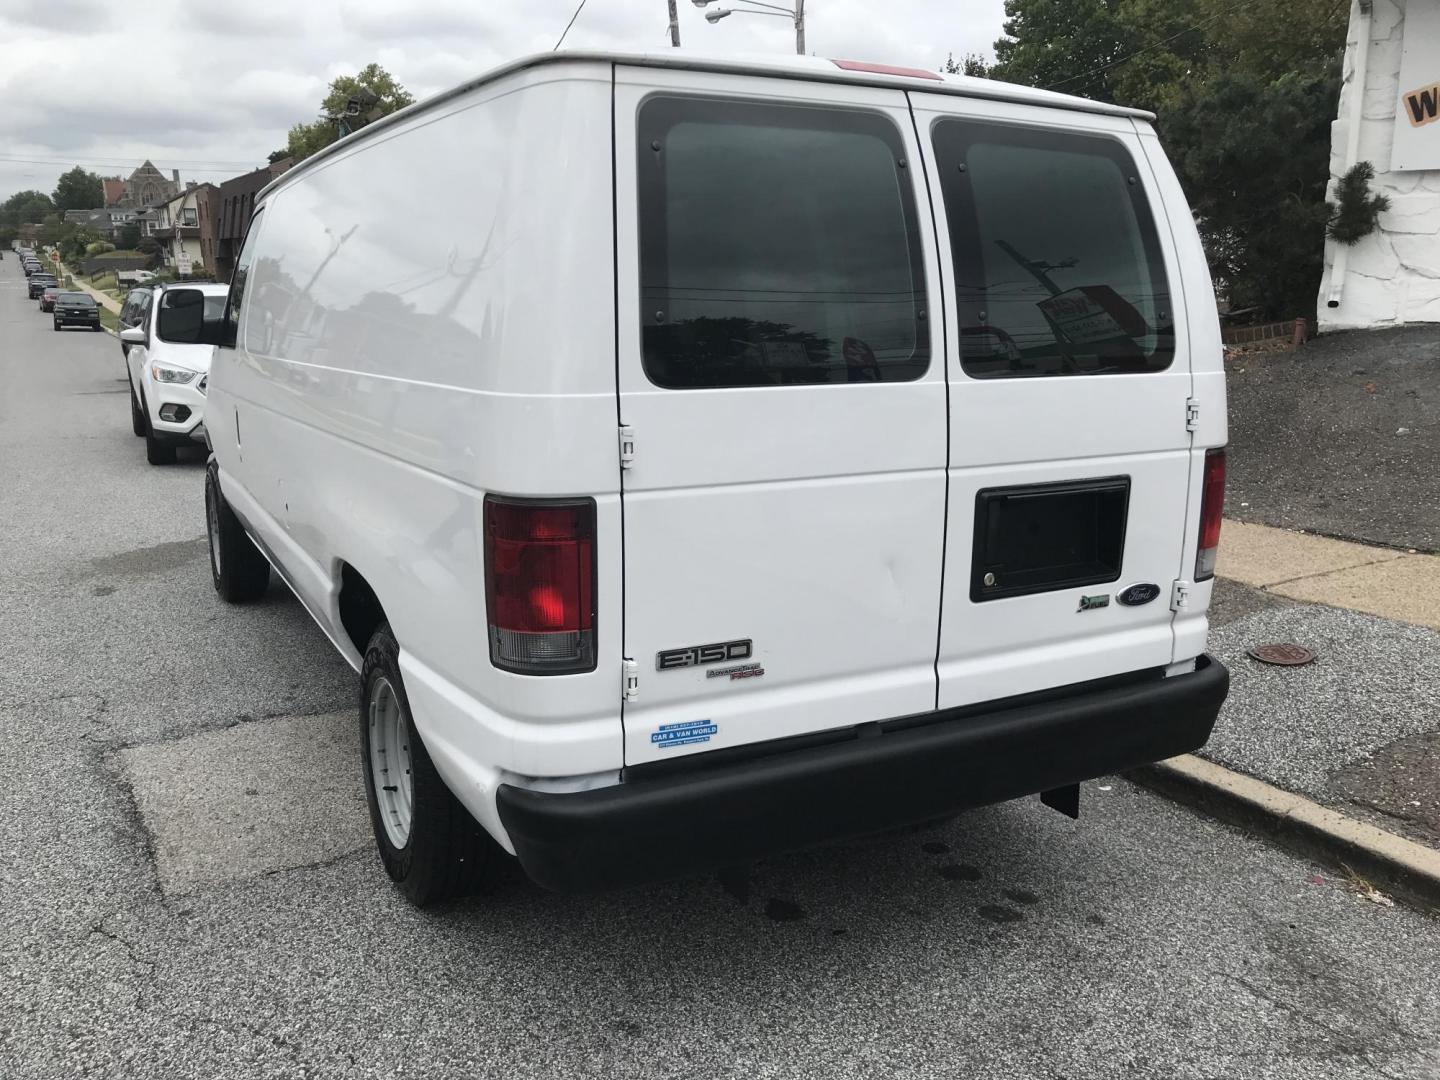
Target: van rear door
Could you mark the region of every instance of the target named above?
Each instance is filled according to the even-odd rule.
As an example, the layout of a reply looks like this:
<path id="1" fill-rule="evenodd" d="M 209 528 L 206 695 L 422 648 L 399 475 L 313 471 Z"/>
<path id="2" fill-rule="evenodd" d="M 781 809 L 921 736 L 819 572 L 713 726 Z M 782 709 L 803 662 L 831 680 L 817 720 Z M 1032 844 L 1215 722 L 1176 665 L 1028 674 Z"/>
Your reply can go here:
<path id="1" fill-rule="evenodd" d="M 934 243 L 913 127 L 904 93 L 880 89 L 620 67 L 615 96 L 619 419 L 622 425 L 625 589 L 624 638 L 634 696 L 624 704 L 625 760 L 630 765 L 933 710 L 945 503 L 946 406 Z"/>
<path id="2" fill-rule="evenodd" d="M 1171 591 L 1182 572 L 1192 455 L 1186 408 L 1192 394 L 1184 299 L 1165 213 L 1131 119 L 914 93 L 917 126 L 925 145 L 940 235 L 949 248 L 942 261 L 950 336 L 949 499 L 944 601 L 937 666 L 940 708 L 971 704 L 1171 663 L 1173 652 Z"/>

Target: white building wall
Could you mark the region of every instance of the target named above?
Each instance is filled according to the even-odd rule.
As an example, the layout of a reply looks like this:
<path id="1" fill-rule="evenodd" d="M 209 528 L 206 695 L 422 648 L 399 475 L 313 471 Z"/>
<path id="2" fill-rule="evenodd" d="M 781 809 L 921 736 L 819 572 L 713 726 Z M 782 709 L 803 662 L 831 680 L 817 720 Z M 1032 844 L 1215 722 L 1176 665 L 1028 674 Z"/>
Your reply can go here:
<path id="1" fill-rule="evenodd" d="M 1357 243 L 1342 257 L 1343 272 L 1335 272 L 1340 246 L 1328 239 L 1318 306 L 1319 329 L 1366 328 L 1440 320 L 1440 170 L 1392 171 L 1392 149 L 1401 93 L 1414 88 L 1400 85 L 1407 5 L 1413 10 L 1440 5 L 1440 0 L 1372 0 L 1357 161 L 1369 161 L 1377 172 L 1371 191 L 1389 197 L 1390 209 L 1379 216 L 1378 229 Z M 1338 117 L 1332 127 L 1330 196 L 1333 202 L 1336 181 L 1347 171 L 1346 151 L 1355 94 L 1363 93 L 1354 80 L 1363 21 L 1358 0 L 1352 4 Z"/>

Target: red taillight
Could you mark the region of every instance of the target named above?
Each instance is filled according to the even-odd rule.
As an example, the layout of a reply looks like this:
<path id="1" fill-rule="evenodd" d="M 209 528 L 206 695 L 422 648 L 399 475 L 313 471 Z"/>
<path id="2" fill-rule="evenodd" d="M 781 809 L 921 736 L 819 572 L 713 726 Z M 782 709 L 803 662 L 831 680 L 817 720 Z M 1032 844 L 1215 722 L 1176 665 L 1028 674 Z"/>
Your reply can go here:
<path id="1" fill-rule="evenodd" d="M 1200 531 L 1195 576 L 1197 581 L 1206 580 L 1214 576 L 1222 523 L 1225 484 L 1226 458 L 1224 449 L 1207 450 L 1205 462 L 1201 506 Z"/>
<path id="2" fill-rule="evenodd" d="M 595 669 L 595 503 L 591 500 L 521 500 L 487 496 L 484 503 L 487 613 L 492 664 L 503 669 L 524 674 L 562 674 Z"/>

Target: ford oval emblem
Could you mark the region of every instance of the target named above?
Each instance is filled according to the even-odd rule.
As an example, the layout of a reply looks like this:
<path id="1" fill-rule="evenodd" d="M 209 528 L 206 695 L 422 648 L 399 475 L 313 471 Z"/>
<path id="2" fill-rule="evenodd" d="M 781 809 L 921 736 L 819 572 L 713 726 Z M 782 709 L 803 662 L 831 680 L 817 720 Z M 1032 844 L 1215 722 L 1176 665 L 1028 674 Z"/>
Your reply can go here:
<path id="1" fill-rule="evenodd" d="M 1117 599 L 1120 604 L 1127 606 L 1138 606 L 1146 604 L 1156 599 L 1159 595 L 1161 590 L 1157 584 L 1149 583 L 1138 583 L 1128 587 L 1119 594 Z"/>

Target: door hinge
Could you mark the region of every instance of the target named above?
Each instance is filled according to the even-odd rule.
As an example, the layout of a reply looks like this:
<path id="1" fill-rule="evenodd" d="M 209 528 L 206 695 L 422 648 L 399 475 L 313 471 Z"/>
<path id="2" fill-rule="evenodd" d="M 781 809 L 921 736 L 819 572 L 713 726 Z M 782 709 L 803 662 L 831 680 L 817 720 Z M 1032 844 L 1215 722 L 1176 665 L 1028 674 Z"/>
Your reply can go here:
<path id="1" fill-rule="evenodd" d="M 1188 607 L 1190 593 L 1193 586 L 1192 582 L 1177 579 L 1172 584 L 1172 590 L 1170 606 L 1172 611 L 1179 611 Z"/>
<path id="2" fill-rule="evenodd" d="M 635 436 L 634 427 L 627 425 L 622 425 L 619 429 L 619 448 L 620 468 L 629 469 L 633 467 L 635 455 Z"/>
<path id="3" fill-rule="evenodd" d="M 1189 398 L 1186 403 L 1185 424 L 1186 430 L 1192 432 L 1197 430 L 1200 410 L 1198 402 L 1194 398 Z"/>
<path id="4" fill-rule="evenodd" d="M 638 665 L 636 661 L 626 657 L 623 661 L 623 689 L 622 700 L 627 701 L 637 700 L 638 695 Z"/>

